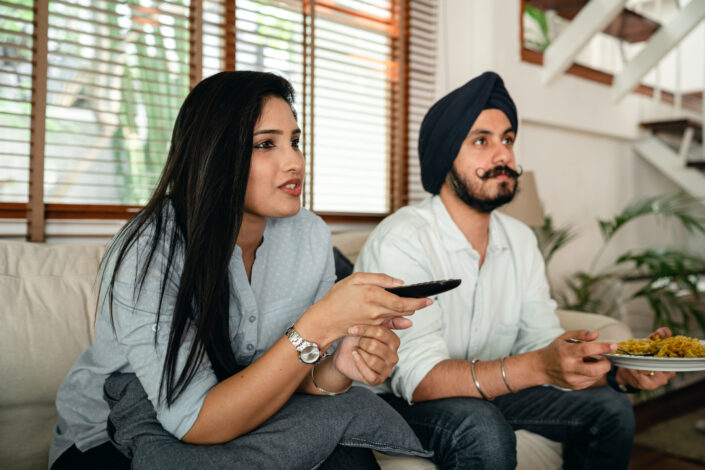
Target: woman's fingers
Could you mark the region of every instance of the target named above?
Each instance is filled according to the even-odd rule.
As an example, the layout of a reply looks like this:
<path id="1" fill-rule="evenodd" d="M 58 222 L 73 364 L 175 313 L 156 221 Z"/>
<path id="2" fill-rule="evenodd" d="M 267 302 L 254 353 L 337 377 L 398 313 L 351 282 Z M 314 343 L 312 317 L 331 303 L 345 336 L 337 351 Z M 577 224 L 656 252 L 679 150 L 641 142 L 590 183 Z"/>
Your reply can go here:
<path id="1" fill-rule="evenodd" d="M 359 346 L 370 353 L 376 354 L 375 351 L 383 347 L 389 348 L 395 354 L 400 344 L 400 338 L 388 328 L 383 326 L 363 325 L 357 325 L 349 329 L 349 335 L 360 336 Z"/>
<path id="2" fill-rule="evenodd" d="M 363 382 L 369 385 L 377 385 L 383 382 L 387 376 L 382 376 L 373 370 L 364 358 L 370 356 L 362 350 L 354 349 L 352 353 L 357 368 L 360 375 L 363 379 Z"/>
<path id="3" fill-rule="evenodd" d="M 404 281 L 382 273 L 373 273 L 360 272 L 352 274 L 349 278 L 351 283 L 358 285 L 372 285 L 384 288 L 388 288 L 397 287 L 403 285 Z"/>
<path id="4" fill-rule="evenodd" d="M 397 335 L 387 328 L 380 326 L 373 326 L 361 325 L 350 329 L 353 333 L 361 337 L 355 350 L 356 350 L 363 359 L 368 367 L 383 379 L 389 376 L 393 367 L 398 361 L 397 351 L 400 344 L 400 340 Z"/>
<path id="5" fill-rule="evenodd" d="M 399 316 L 409 315 L 415 312 L 433 304 L 433 300 L 429 298 L 404 298 L 391 293 L 383 289 L 371 289 L 370 295 L 370 301 L 380 306 L 389 313 L 395 313 Z"/>
<path id="6" fill-rule="evenodd" d="M 399 330 L 406 329 L 412 326 L 413 322 L 409 319 L 404 317 L 395 317 L 385 321 L 383 325 L 387 328 L 392 329 Z"/>

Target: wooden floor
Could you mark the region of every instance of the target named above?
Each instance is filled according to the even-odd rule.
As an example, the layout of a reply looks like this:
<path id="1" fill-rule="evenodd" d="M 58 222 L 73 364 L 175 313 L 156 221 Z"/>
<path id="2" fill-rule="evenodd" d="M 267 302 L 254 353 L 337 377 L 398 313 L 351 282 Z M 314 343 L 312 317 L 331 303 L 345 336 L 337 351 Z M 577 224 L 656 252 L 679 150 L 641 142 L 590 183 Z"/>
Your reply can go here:
<path id="1" fill-rule="evenodd" d="M 705 380 L 676 391 L 635 407 L 636 427 L 637 433 L 653 425 L 684 414 L 702 405 L 705 394 Z M 632 450 L 632 456 L 628 470 L 705 470 L 705 464 L 689 460 L 677 458 L 642 446 L 635 445 Z"/>

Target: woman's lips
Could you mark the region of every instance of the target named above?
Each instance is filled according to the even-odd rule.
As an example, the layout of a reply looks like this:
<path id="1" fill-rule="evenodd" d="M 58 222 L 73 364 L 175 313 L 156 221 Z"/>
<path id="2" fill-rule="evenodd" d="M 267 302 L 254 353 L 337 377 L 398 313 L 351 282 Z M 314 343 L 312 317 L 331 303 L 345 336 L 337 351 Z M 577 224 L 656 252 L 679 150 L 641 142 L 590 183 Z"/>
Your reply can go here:
<path id="1" fill-rule="evenodd" d="M 298 197 L 301 193 L 301 186 L 300 181 L 289 181 L 279 187 L 280 190 L 291 196 Z"/>

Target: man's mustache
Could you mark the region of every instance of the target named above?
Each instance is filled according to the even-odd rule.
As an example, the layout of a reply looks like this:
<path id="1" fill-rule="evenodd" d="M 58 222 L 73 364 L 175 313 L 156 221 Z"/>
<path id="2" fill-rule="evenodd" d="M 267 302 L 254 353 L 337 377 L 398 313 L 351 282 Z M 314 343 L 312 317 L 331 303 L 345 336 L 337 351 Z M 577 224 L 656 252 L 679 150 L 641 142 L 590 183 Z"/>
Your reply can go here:
<path id="1" fill-rule="evenodd" d="M 519 165 L 519 172 L 513 169 L 506 165 L 498 165 L 484 172 L 480 167 L 476 171 L 476 175 L 482 180 L 486 180 L 490 178 L 498 176 L 503 174 L 507 176 L 516 180 L 523 174 L 523 168 Z"/>

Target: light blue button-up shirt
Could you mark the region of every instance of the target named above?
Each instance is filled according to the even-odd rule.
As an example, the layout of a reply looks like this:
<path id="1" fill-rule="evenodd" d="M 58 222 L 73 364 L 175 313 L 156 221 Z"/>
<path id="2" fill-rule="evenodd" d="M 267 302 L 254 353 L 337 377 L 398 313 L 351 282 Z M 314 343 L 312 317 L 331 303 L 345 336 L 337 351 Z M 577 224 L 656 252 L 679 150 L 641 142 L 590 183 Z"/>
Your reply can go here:
<path id="1" fill-rule="evenodd" d="M 356 271 L 382 272 L 403 280 L 408 284 L 442 279 L 461 278 L 463 283 L 457 288 L 437 296 L 433 305 L 419 311 L 410 317 L 414 324 L 410 329 L 396 331 L 402 341 L 398 351 L 399 361 L 388 380 L 375 391 L 392 392 L 410 402 L 417 386 L 436 364 L 447 359 L 469 359 L 490 360 L 534 350 L 546 345 L 562 333 L 555 311 L 556 305 L 550 298 L 543 262 L 535 237 L 527 226 L 515 219 L 495 211 L 490 216 L 488 247 L 483 265 L 479 267 L 480 255 L 470 244 L 450 216 L 439 196 L 434 196 L 416 205 L 403 208 L 387 218 L 375 228 L 360 253 L 355 266 Z"/>
<path id="2" fill-rule="evenodd" d="M 137 270 L 146 251 L 146 237 L 142 237 L 126 258 L 115 283 L 113 309 L 115 329 L 111 325 L 109 308 L 104 298 L 109 275 L 102 280 L 100 310 L 97 320 L 94 343 L 78 359 L 59 388 L 56 402 L 59 418 L 50 453 L 50 465 L 74 443 L 81 452 L 108 441 L 106 425 L 109 408 L 103 397 L 103 382 L 113 372 L 135 372 L 157 412 L 157 418 L 165 429 L 180 439 L 187 433 L 197 418 L 206 395 L 218 381 L 206 357 L 186 390 L 169 408 L 158 395 L 172 315 L 180 274 L 183 268 L 183 252 L 173 258 L 158 325 L 156 323 L 162 274 L 167 262 L 168 242 L 164 240 L 158 247 L 139 296 L 134 292 Z M 233 351 L 238 362 L 245 367 L 264 354 L 303 313 L 306 309 L 325 295 L 336 280 L 329 229 L 322 219 L 302 208 L 296 216 L 267 220 L 262 243 L 257 249 L 250 282 L 247 277 L 240 248 L 236 246 L 230 262 L 231 297 L 229 325 Z M 192 331 L 183 341 L 177 370 L 181 370 L 193 340 Z M 155 331 L 158 337 L 156 347 L 154 341 Z"/>

